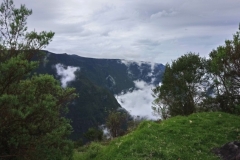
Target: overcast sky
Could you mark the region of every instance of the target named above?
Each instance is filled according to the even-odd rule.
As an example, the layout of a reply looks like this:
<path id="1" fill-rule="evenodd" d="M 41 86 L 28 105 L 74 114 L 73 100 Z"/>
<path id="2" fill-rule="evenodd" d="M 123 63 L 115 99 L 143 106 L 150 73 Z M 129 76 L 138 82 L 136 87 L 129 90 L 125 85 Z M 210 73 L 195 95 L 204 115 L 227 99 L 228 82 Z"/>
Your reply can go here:
<path id="1" fill-rule="evenodd" d="M 40 31 L 44 30 L 49 31 L 51 30 L 55 32 L 55 36 L 52 42 L 46 49 L 52 52 L 74 54 L 87 57 L 104 58 L 117 58 L 165 63 L 175 59 L 182 55 L 191 51 L 199 54 L 203 56 L 207 56 L 211 50 L 224 43 L 225 39 L 231 39 L 233 34 L 237 31 L 240 20 L 240 0 L 144 0 L 37 0 L 15 0 L 16 7 L 20 4 L 24 4 L 29 8 L 33 10 L 33 15 L 30 16 L 28 22 L 29 30 L 33 30 Z"/>

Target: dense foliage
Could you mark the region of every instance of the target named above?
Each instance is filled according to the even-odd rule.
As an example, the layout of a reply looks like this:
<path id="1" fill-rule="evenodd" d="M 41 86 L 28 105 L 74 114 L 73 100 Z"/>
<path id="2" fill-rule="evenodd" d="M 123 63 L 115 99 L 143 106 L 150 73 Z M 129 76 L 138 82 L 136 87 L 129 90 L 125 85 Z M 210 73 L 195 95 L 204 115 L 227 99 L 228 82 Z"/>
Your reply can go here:
<path id="1" fill-rule="evenodd" d="M 85 133 L 84 134 L 85 137 L 90 141 L 101 141 L 103 138 L 103 131 L 99 129 L 95 128 L 89 128 L 87 132 Z"/>
<path id="2" fill-rule="evenodd" d="M 240 29 L 239 27 L 239 31 L 234 34 L 233 36 L 233 40 L 226 40 L 224 46 L 220 46 L 215 50 L 212 51 L 209 55 L 210 59 L 209 60 L 208 70 L 210 75 L 211 75 L 212 81 L 212 85 L 214 89 L 215 99 L 216 99 L 215 103 L 216 103 L 219 109 L 225 112 L 237 114 L 240 114 L 240 33 Z"/>
<path id="3" fill-rule="evenodd" d="M 216 111 L 216 110 L 234 114 L 240 114 L 240 71 L 240 31 L 233 35 L 233 40 L 226 40 L 224 46 L 220 46 L 209 54 L 209 59 L 202 58 L 195 54 L 190 53 L 183 56 L 172 62 L 172 64 L 167 64 L 163 79 L 162 84 L 153 90 L 155 98 L 153 109 L 154 109 L 155 113 L 159 113 L 163 119 L 165 119 L 171 116 L 182 115 L 188 115 L 195 112 L 202 111 Z"/>
<path id="4" fill-rule="evenodd" d="M 0 35 L 0 117 L 0 159 L 59 159 L 71 157 L 73 144 L 68 137 L 72 130 L 68 120 L 62 116 L 67 111 L 66 107 L 69 101 L 76 97 L 74 89 L 70 88 L 64 89 L 60 86 L 59 82 L 49 75 L 42 75 L 32 74 L 34 69 L 38 67 L 39 62 L 32 59 L 41 58 L 34 55 L 41 49 L 48 45 L 54 35 L 54 32 L 27 32 L 26 19 L 33 12 L 22 5 L 19 9 L 15 8 L 12 0 L 4 0 L 1 5 L 0 10 L 0 26 L 1 30 Z"/>
<path id="5" fill-rule="evenodd" d="M 156 104 L 161 104 L 162 110 L 164 116 L 171 115 L 171 116 L 180 115 L 188 115 L 192 113 L 196 112 L 198 105 L 201 103 L 204 90 L 202 86 L 204 82 L 204 72 L 205 74 L 204 65 L 204 59 L 200 58 L 198 55 L 191 53 L 188 54 L 184 55 L 177 59 L 178 60 L 173 61 L 171 65 L 167 64 L 162 82 L 162 85 L 153 90 L 156 95 L 157 93 L 157 98 L 155 101 Z"/>

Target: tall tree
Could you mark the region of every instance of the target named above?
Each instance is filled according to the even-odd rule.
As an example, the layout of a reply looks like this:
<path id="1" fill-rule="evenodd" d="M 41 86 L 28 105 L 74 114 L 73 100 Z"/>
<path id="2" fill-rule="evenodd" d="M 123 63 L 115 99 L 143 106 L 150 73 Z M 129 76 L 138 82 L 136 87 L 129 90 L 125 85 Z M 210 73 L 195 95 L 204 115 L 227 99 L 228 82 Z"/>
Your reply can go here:
<path id="1" fill-rule="evenodd" d="M 215 50 L 212 51 L 209 55 L 208 72 L 210 73 L 212 80 L 212 84 L 214 88 L 213 92 L 215 100 L 215 102 L 221 111 L 227 112 L 230 113 L 240 114 L 240 25 L 239 27 L 239 31 L 235 32 L 237 33 L 233 35 L 233 40 L 226 40 L 224 46 L 220 46 Z"/>
<path id="2" fill-rule="evenodd" d="M 33 13 L 23 5 L 19 8 L 15 8 L 12 0 L 3 0 L 0 9 L 0 84 L 0 159 L 54 159 L 71 158 L 73 143 L 67 139 L 72 130 L 69 121 L 62 116 L 67 110 L 67 105 L 76 95 L 73 88 L 62 89 L 59 82 L 49 75 L 40 75 L 32 74 L 34 70 L 38 67 L 38 61 L 33 61 L 40 49 L 48 45 L 54 35 L 54 32 L 27 32 L 27 17 Z"/>
<path id="3" fill-rule="evenodd" d="M 161 114 L 162 118 L 164 119 L 170 116 L 183 115 L 188 115 L 195 112 L 203 101 L 203 94 L 205 89 L 205 82 L 204 77 L 205 69 L 204 65 L 205 61 L 202 57 L 201 59 L 197 54 L 190 53 L 182 56 L 176 60 L 173 61 L 171 65 L 167 63 L 161 86 L 156 87 L 153 91 L 153 94 L 155 98 L 153 109 L 157 112 Z"/>

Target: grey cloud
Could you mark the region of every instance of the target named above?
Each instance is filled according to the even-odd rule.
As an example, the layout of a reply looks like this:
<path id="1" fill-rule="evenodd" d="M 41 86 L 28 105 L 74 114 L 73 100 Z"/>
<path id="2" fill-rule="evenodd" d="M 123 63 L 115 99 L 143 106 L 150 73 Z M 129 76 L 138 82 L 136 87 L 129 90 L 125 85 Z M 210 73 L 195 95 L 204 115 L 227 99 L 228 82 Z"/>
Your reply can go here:
<path id="1" fill-rule="evenodd" d="M 213 1 L 201 0 L 192 1 L 184 0 L 173 0 L 165 1 L 153 0 L 149 1 L 141 0 L 101 0 L 97 1 L 91 0 L 87 1 L 79 0 L 53 0 L 49 1 L 45 0 L 38 1 L 20 0 L 16 0 L 16 4 L 24 3 L 29 8 L 33 8 L 33 15 L 30 17 L 28 25 L 30 30 L 35 29 L 38 31 L 45 30 L 51 30 L 57 32 L 52 42 L 47 49 L 58 53 L 63 51 L 67 53 L 101 58 L 121 58 L 128 59 L 145 60 L 164 63 L 168 62 L 189 51 L 199 52 L 201 55 L 205 55 L 214 48 L 223 43 L 225 39 L 231 38 L 232 34 L 238 29 L 240 10 L 240 4 L 238 0 L 211 0 Z M 204 38 L 208 36 L 217 38 Z"/>
<path id="2" fill-rule="evenodd" d="M 173 16 L 177 14 L 177 12 L 171 10 L 169 11 L 164 10 L 160 11 L 156 13 L 151 15 L 150 18 L 153 19 L 164 17 Z"/>
<path id="3" fill-rule="evenodd" d="M 147 39 L 140 39 L 142 40 L 137 40 L 137 42 L 133 45 L 138 45 L 151 46 L 157 46 L 161 44 L 159 41 Z"/>

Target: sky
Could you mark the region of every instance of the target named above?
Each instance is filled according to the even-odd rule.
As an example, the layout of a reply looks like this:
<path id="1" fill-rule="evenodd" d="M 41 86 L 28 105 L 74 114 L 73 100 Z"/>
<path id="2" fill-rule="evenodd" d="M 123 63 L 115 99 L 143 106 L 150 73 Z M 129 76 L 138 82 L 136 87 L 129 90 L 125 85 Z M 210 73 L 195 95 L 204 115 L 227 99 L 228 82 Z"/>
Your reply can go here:
<path id="1" fill-rule="evenodd" d="M 21 3 L 33 10 L 33 14 L 28 19 L 28 27 L 29 31 L 33 30 L 40 31 L 55 31 L 54 39 L 46 49 L 55 53 L 61 53 L 74 54 L 85 57 L 125 59 L 139 61 L 146 61 L 166 64 L 186 53 L 193 52 L 198 53 L 202 56 L 207 57 L 212 50 L 223 44 L 226 39 L 232 39 L 232 35 L 238 30 L 240 19 L 240 0 L 168 0 L 94 0 L 42 0 L 38 1 L 28 0 L 14 0 L 17 8 Z"/>

